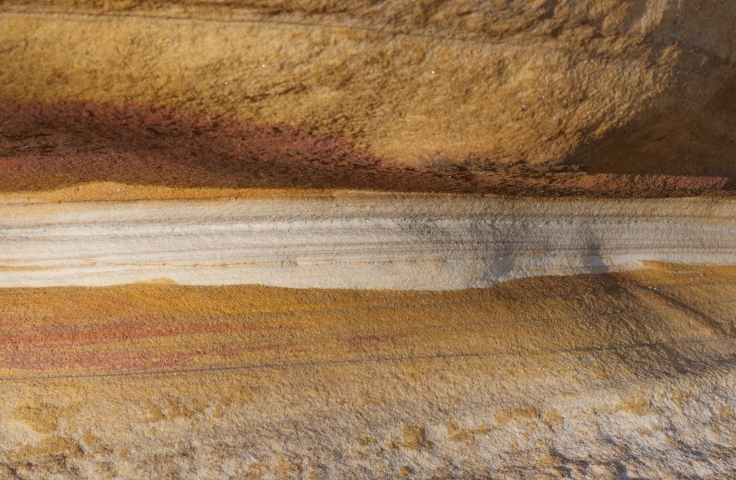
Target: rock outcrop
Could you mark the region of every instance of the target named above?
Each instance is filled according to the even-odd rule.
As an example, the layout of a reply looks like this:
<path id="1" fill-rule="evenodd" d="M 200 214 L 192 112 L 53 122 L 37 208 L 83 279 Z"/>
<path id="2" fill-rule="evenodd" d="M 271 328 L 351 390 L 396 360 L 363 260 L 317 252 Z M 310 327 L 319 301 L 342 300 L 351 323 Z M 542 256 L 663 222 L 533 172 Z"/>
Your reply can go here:
<path id="1" fill-rule="evenodd" d="M 639 269 L 653 261 L 697 265 L 736 265 L 736 200 L 689 199 L 522 199 L 472 196 L 374 194 L 345 192 L 333 194 L 264 194 L 250 198 L 114 202 L 75 202 L 11 201 L 0 206 L 0 287 L 106 286 L 166 279 L 177 284 L 194 285 L 256 284 L 281 287 L 398 290 L 447 290 L 490 287 L 505 281 L 535 276 L 601 273 Z"/>
<path id="2" fill-rule="evenodd" d="M 417 478 L 421 479 L 552 478 L 736 478 L 736 240 L 735 229 L 736 154 L 736 2 L 712 0 L 231 0 L 6 0 L 0 3 L 0 478 Z"/>
<path id="3" fill-rule="evenodd" d="M 340 138 L 376 156 L 401 165 L 447 169 L 548 172 L 576 170 L 605 173 L 734 176 L 736 41 L 736 6 L 724 1 L 620 0 L 490 2 L 466 0 L 409 2 L 317 1 L 162 2 L 134 1 L 86 2 L 42 2 L 10 0 L 3 3 L 0 15 L 0 99 L 54 101 L 62 100 L 165 105 L 283 125 Z"/>

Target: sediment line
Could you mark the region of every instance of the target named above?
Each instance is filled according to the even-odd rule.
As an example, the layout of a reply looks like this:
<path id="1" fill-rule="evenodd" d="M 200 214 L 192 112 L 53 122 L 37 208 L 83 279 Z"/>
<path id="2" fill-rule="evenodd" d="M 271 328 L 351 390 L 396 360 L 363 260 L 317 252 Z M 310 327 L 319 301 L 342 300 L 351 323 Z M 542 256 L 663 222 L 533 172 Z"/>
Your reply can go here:
<path id="1" fill-rule="evenodd" d="M 508 280 L 535 276 L 598 273 L 639 268 L 647 261 L 725 265 L 736 264 L 736 202 L 726 199 L 672 199 L 650 200 L 536 199 L 439 195 L 396 195 L 358 193 L 339 195 L 303 195 L 242 199 L 58 203 L 7 203 L 0 206 L 0 287 L 97 286 L 161 280 L 193 285 L 259 284 L 280 287 L 418 290 L 446 290 L 487 287 Z"/>

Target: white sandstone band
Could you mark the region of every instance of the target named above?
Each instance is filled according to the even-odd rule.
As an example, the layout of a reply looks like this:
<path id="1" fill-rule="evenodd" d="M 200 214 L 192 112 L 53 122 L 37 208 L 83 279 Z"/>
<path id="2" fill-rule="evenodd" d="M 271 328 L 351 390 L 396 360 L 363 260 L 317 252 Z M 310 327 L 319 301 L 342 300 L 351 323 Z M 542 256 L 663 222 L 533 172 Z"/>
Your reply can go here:
<path id="1" fill-rule="evenodd" d="M 539 199 L 432 195 L 350 193 L 334 195 L 292 195 L 247 199 L 58 203 L 0 203 L 0 287 L 97 286 L 166 279 L 182 284 L 216 285 L 229 284 L 255 284 L 302 288 L 348 288 L 359 289 L 438 290 L 486 287 L 506 280 L 541 275 L 596 273 L 641 267 L 644 260 L 702 264 L 736 264 L 736 201 L 708 199 L 611 200 L 589 199 Z"/>

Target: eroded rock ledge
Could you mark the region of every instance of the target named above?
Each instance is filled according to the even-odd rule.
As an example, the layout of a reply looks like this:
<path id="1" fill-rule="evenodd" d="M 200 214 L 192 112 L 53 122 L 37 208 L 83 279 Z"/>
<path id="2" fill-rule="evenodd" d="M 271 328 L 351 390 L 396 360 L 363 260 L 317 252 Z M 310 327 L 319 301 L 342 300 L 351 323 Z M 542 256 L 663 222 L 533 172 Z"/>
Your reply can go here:
<path id="1" fill-rule="evenodd" d="M 736 193 L 736 183 L 730 174 L 664 174 L 592 173 L 573 165 L 498 164 L 478 172 L 459 162 L 412 167 L 398 164 L 359 148 L 344 139 L 309 132 L 287 125 L 279 125 L 190 110 L 150 105 L 118 105 L 90 102 L 5 101 L 0 104 L 0 192 L 19 194 L 26 192 L 38 199 L 40 192 L 58 190 L 55 194 L 41 194 L 44 199 L 77 200 L 180 198 L 251 196 L 259 190 L 285 189 L 298 190 L 367 190 L 391 192 L 423 192 L 476 193 L 515 196 L 661 197 L 704 195 L 730 196 Z M 118 184 L 103 188 L 98 184 Z"/>
<path id="2" fill-rule="evenodd" d="M 643 267 L 647 261 L 725 265 L 736 264 L 736 202 L 731 200 L 695 199 L 631 200 L 555 199 L 514 199 L 493 197 L 346 193 L 329 195 L 275 195 L 239 199 L 53 203 L 19 201 L 0 205 L 0 287 L 97 286 L 166 279 L 177 283 L 197 285 L 256 284 L 286 287 L 411 290 L 439 290 L 489 287 L 503 281 L 533 276 L 598 273 Z"/>
<path id="3" fill-rule="evenodd" d="M 82 101 L 163 105 L 282 125 L 343 140 L 371 154 L 402 166 L 479 171 L 512 167 L 551 171 L 578 168 L 588 172 L 616 174 L 734 176 L 735 82 L 733 25 L 736 21 L 736 7 L 728 2 L 674 1 L 618 1 L 488 2 L 458 0 L 447 2 L 334 2 L 242 1 L 216 5 L 200 2 L 5 2 L 0 10 L 0 63 L 0 100 Z"/>

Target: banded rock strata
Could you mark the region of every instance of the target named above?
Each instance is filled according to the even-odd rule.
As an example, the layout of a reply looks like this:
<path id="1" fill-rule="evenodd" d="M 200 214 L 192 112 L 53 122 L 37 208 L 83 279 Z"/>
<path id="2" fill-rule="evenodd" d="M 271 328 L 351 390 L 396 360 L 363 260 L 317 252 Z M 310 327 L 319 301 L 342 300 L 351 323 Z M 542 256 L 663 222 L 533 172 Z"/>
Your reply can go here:
<path id="1" fill-rule="evenodd" d="M 632 478 L 733 477 L 735 332 L 733 267 L 658 266 L 626 273 L 532 278 L 507 282 L 489 289 L 423 292 L 286 289 L 252 286 L 203 287 L 149 284 L 96 288 L 0 289 L 1 317 L 0 371 L 2 375 L 0 476 L 15 478 L 339 478 Z"/>
<path id="2" fill-rule="evenodd" d="M 736 9 L 731 3 L 700 0 L 620 0 L 485 2 L 470 0 L 403 2 L 243 0 L 220 5 L 200 2 L 86 1 L 48 3 L 41 0 L 11 0 L 0 6 L 0 100 L 53 102 L 66 101 L 169 106 L 282 125 L 343 139 L 377 157 L 411 167 L 551 173 L 579 169 L 595 173 L 628 174 L 733 176 L 735 68 L 733 27 Z"/>
<path id="3" fill-rule="evenodd" d="M 642 267 L 646 261 L 725 265 L 736 264 L 736 204 L 733 200 L 691 199 L 646 200 L 526 199 L 433 195 L 404 195 L 346 193 L 327 195 L 275 195 L 249 199 L 185 200 L 120 202 L 38 203 L 20 202 L 0 205 L 0 287 L 97 286 L 165 279 L 185 285 L 259 284 L 282 287 L 421 290 L 438 290 L 488 287 L 503 281 L 532 276 L 603 272 Z"/>
<path id="4" fill-rule="evenodd" d="M 736 5 L 712 0 L 403 1 L 239 0 L 225 2 L 122 0 L 5 0 L 0 9 L 0 478 L 673 478 L 729 478 L 736 477 L 735 294 L 736 78 Z"/>

